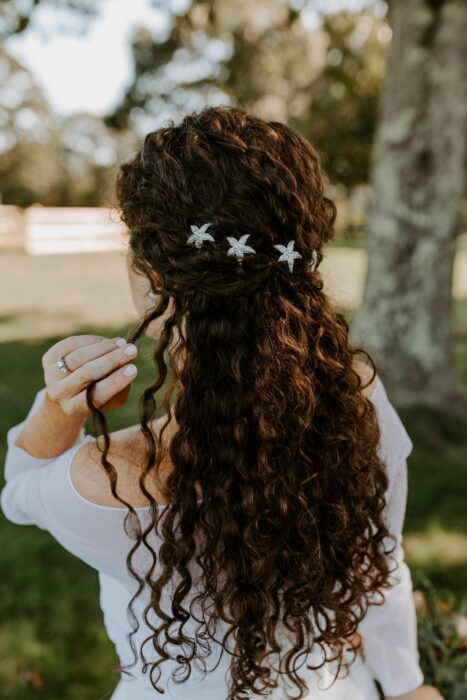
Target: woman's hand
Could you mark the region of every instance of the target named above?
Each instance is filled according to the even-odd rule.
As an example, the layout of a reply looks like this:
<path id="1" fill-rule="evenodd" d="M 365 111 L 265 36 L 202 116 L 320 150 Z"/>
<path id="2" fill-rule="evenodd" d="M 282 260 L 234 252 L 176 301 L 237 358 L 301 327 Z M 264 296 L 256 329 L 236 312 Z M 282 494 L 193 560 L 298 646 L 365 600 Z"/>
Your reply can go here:
<path id="1" fill-rule="evenodd" d="M 86 388 L 93 380 L 99 380 L 94 389 L 92 403 L 103 412 L 119 407 L 127 401 L 133 379 L 137 376 L 137 368 L 129 363 L 137 354 L 137 348 L 122 338 L 111 339 L 95 335 L 79 335 L 66 338 L 53 345 L 42 357 L 42 362 L 46 387 L 46 399 L 58 405 L 65 415 L 87 419 L 91 415 L 86 400 Z M 56 367 L 55 361 L 62 354 L 70 371 L 66 374 Z"/>
<path id="2" fill-rule="evenodd" d="M 428 685 L 423 685 L 410 692 L 396 696 L 386 696 L 386 700 L 445 700 L 441 694 L 435 687 Z"/>

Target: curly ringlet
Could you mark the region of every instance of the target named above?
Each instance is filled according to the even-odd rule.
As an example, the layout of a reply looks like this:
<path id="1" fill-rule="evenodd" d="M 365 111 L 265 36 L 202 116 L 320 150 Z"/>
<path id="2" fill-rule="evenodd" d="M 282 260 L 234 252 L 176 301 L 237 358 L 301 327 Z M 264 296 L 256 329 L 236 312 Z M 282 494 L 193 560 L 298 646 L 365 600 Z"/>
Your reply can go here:
<path id="1" fill-rule="evenodd" d="M 328 303 L 319 272 L 308 267 L 313 250 L 321 263 L 321 247 L 334 236 L 335 204 L 324 195 L 324 177 L 316 150 L 299 132 L 281 122 L 263 120 L 235 107 L 210 107 L 148 134 L 139 152 L 120 167 L 116 182 L 120 214 L 127 226 L 134 269 L 146 275 L 160 295 L 128 337 L 132 343 L 175 301 L 154 351 L 156 378 L 140 397 L 140 425 L 148 444 L 147 461 L 139 485 L 150 504 L 157 505 L 146 487 L 167 455 L 162 438 L 168 420 L 157 437 L 148 426 L 160 407 L 181 426 L 168 447 L 173 470 L 166 481 L 168 507 L 162 511 L 152 508 L 151 523 L 143 529 L 134 508 L 117 494 L 117 472 L 107 458 L 110 442 L 104 414 L 92 405 L 93 383 L 87 389 L 88 404 L 104 435 L 102 463 L 109 477 L 113 495 L 128 507 L 126 522 L 135 540 L 126 563 L 139 586 L 128 608 L 135 627 L 129 637 L 135 657 L 134 663 L 118 670 L 128 673 L 139 656 L 131 637 L 140 626 L 133 605 L 146 586 L 152 591 L 143 616 L 151 632 L 138 653 L 156 691 L 162 662 L 175 658 L 187 679 L 192 661 L 202 659 L 213 620 L 221 619 L 230 626 L 221 645 L 234 638 L 228 700 L 240 700 L 249 689 L 259 694 L 276 685 L 267 658 L 273 652 L 281 652 L 279 674 L 286 673 L 302 697 L 308 686 L 298 673 L 297 661 L 316 644 L 339 669 L 348 667 L 343 656 L 344 645 L 356 654 L 362 643 L 353 635 L 369 604 L 384 603 L 383 589 L 390 585 L 391 539 L 383 513 L 388 477 L 378 451 L 380 435 L 374 405 L 362 392 L 362 381 L 353 364 L 358 354 L 376 369 L 368 353 L 349 344 L 347 321 Z M 188 563 L 194 559 L 203 571 L 194 600 L 207 614 L 194 639 L 184 634 L 183 625 L 192 612 L 182 605 L 193 585 Z M 225 237 L 245 235 L 258 253 L 239 262 L 226 254 Z M 212 221 L 216 240 L 198 248 L 186 246 L 191 224 L 199 225 Z M 296 259 L 293 272 L 277 260 L 273 244 L 293 240 L 303 259 Z M 176 328 L 181 339 L 169 356 L 173 379 L 160 401 L 155 399 L 169 372 L 165 357 Z M 133 556 L 141 546 L 151 553 L 151 567 L 142 573 L 133 566 Z M 161 608 L 163 591 L 177 577 L 170 615 Z M 163 538 L 158 558 L 147 537 L 153 530 Z M 181 645 L 176 658 L 167 652 L 167 643 Z M 146 659 L 145 644 L 157 653 L 156 661 Z M 287 631 L 287 647 L 282 647 L 275 635 Z M 202 549 L 195 547 L 194 532 L 202 533 Z M 155 610 L 161 624 L 151 624 L 148 614 Z M 198 506 L 195 484 L 201 485 L 203 500 Z M 180 373 L 174 358 L 184 357 Z M 158 563 L 162 574 L 154 575 Z"/>

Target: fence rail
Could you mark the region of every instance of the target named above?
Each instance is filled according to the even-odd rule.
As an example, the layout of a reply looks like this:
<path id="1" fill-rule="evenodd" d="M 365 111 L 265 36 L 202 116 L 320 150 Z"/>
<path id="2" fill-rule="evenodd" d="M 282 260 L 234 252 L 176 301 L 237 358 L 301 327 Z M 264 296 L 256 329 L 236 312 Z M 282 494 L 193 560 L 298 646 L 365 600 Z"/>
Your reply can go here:
<path id="1" fill-rule="evenodd" d="M 119 219 L 116 211 L 106 207 L 45 207 L 41 205 L 34 205 L 25 209 L 11 205 L 0 205 L 0 249 L 21 250 L 33 255 L 116 250 L 123 249 L 126 245 L 126 228 Z M 362 185 L 353 189 L 351 196 L 347 196 L 338 186 L 330 187 L 327 193 L 335 202 L 337 209 L 335 228 L 337 236 L 350 232 L 364 229 L 370 201 L 370 191 L 368 186 Z M 467 226 L 467 199 L 463 207 L 463 215 L 464 231 Z"/>

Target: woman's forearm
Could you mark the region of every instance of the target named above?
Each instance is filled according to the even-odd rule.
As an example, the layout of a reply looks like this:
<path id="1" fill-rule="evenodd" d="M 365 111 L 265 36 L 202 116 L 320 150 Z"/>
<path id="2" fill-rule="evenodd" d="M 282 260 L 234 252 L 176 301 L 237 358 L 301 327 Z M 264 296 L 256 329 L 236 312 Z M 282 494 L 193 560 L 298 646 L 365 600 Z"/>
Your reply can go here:
<path id="1" fill-rule="evenodd" d="M 45 391 L 41 403 L 37 408 L 27 419 L 15 442 L 16 445 L 35 457 L 42 458 L 53 458 L 58 456 L 74 445 L 82 427 L 84 426 L 86 419 L 65 414 L 58 405 L 49 398 Z"/>

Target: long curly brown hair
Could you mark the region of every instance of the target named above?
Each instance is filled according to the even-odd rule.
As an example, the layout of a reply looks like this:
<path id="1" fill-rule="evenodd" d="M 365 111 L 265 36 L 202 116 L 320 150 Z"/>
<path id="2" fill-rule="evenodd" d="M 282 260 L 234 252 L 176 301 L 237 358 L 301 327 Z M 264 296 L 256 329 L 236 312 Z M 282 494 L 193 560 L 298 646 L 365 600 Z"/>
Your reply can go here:
<path id="1" fill-rule="evenodd" d="M 168 453 L 173 468 L 166 482 L 168 506 L 162 511 L 152 507 L 151 524 L 137 532 L 126 564 L 140 585 L 129 607 L 145 588 L 151 589 L 144 615 L 154 610 L 161 622 L 146 640 L 156 650 L 158 659 L 147 664 L 152 686 L 161 692 L 154 674 L 165 659 L 174 658 L 187 669 L 198 653 L 198 640 L 185 636 L 182 628 L 191 613 L 183 605 L 194 584 L 188 566 L 194 560 L 202 572 L 196 588 L 198 601 L 210 617 L 203 630 L 219 619 L 229 626 L 222 642 L 234 638 L 228 700 L 242 699 L 248 691 L 260 694 L 276 685 L 266 658 L 273 652 L 284 652 L 278 673 L 287 675 L 303 696 L 308 687 L 296 670 L 296 660 L 319 644 L 326 658 L 345 668 L 344 647 L 356 654 L 362 641 L 355 632 L 369 605 L 385 602 L 382 589 L 390 585 L 390 535 L 383 513 L 388 482 L 386 468 L 378 453 L 379 429 L 373 403 L 363 392 L 363 382 L 354 360 L 360 354 L 376 373 L 368 353 L 349 344 L 347 320 L 330 306 L 317 267 L 322 259 L 322 247 L 334 236 L 335 204 L 324 195 L 325 178 L 317 151 L 298 131 L 282 123 L 262 120 L 237 107 L 210 107 L 148 134 L 135 156 L 121 165 L 117 178 L 118 211 L 128 228 L 134 270 L 150 279 L 157 300 L 128 336 L 132 343 L 143 335 L 151 322 L 166 312 L 170 299 L 174 305 L 153 351 L 157 377 L 140 398 L 140 426 L 148 444 L 148 460 L 138 483 L 149 503 L 157 505 L 148 487 Z M 118 495 L 116 471 L 107 459 L 109 440 L 104 414 L 92 405 L 92 383 L 87 392 L 89 405 L 104 434 L 103 465 L 110 478 L 112 494 L 128 507 L 127 517 L 138 517 L 132 506 Z M 228 252 L 227 238 L 246 235 L 256 254 L 246 254 L 242 262 Z M 186 243 L 192 226 L 208 222 L 213 240 L 205 240 L 200 248 Z M 137 571 L 131 559 L 141 545 L 151 550 L 152 563 L 145 575 Z M 298 254 L 292 272 L 273 245 L 293 240 Z M 176 573 L 180 576 L 172 598 L 172 615 L 161 609 L 162 592 Z M 167 449 L 161 437 L 174 412 L 179 428 Z M 168 419 L 157 436 L 149 426 L 161 406 Z M 170 656 L 165 647 L 168 642 L 191 647 L 192 654 Z M 147 537 L 162 524 L 159 560 Z M 167 377 L 169 362 L 173 379 L 159 403 L 156 397 Z M 288 647 L 282 648 L 275 637 L 280 625 L 288 633 Z M 196 485 L 200 485 L 204 499 L 198 503 Z M 202 546 L 196 544 L 195 533 L 201 533 Z M 177 333 L 177 346 L 167 353 Z"/>

